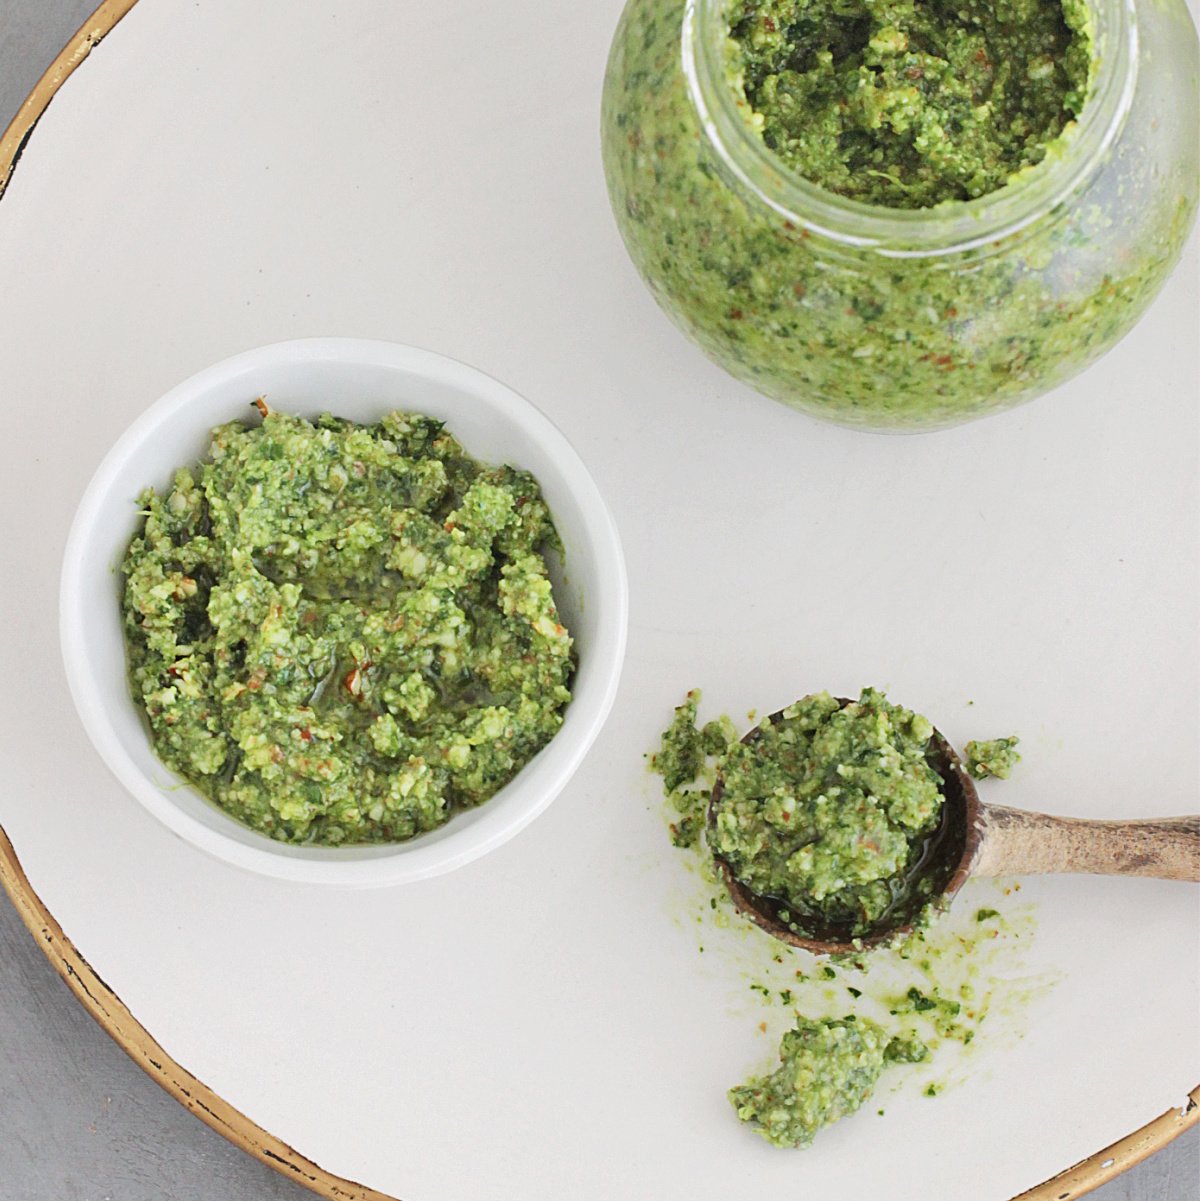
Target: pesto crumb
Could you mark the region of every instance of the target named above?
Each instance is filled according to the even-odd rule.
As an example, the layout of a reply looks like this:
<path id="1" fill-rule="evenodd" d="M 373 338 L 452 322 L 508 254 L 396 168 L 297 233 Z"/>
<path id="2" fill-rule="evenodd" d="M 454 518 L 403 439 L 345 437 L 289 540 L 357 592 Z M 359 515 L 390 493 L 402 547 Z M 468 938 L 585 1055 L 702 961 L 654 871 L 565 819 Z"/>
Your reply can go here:
<path id="1" fill-rule="evenodd" d="M 679 818 L 669 825 L 671 840 L 674 846 L 681 849 L 698 846 L 705 822 L 709 793 L 705 790 L 679 790 L 670 796 Z"/>
<path id="2" fill-rule="evenodd" d="M 710 721 L 702 729 L 697 726 L 698 708 L 702 695 L 700 689 L 692 689 L 687 694 L 683 703 L 675 708 L 672 722 L 661 737 L 659 748 L 649 756 L 649 768 L 663 778 L 663 790 L 675 818 L 668 823 L 672 844 L 679 849 L 690 850 L 701 846 L 715 770 L 710 761 L 726 747 L 730 738 L 735 738 L 732 722 L 726 717 Z"/>
<path id="3" fill-rule="evenodd" d="M 672 723 L 662 737 L 659 751 L 651 756 L 650 767 L 663 777 L 665 791 L 672 793 L 696 779 L 704 763 L 703 738 L 696 726 L 698 704 L 701 697 L 700 690 L 694 689 L 688 692 L 684 702 L 675 709 Z"/>
<path id="4" fill-rule="evenodd" d="M 1015 736 L 987 741 L 969 741 L 964 749 L 967 769 L 973 778 L 980 780 L 990 777 L 1008 779 L 1021 757 L 1016 749 L 1019 744 L 1019 737 Z"/>
<path id="5" fill-rule="evenodd" d="M 707 722 L 701 730 L 701 744 L 705 755 L 718 755 L 723 753 L 730 745 L 738 740 L 738 736 L 732 720 L 727 715 L 723 715 L 718 718 Z"/>
<path id="6" fill-rule="evenodd" d="M 889 1062 L 904 1063 L 915 1063 L 922 1062 L 929 1057 L 929 1048 L 923 1041 L 915 1037 L 906 1038 L 902 1037 L 895 1037 L 889 1043 L 885 1052 L 885 1057 Z"/>

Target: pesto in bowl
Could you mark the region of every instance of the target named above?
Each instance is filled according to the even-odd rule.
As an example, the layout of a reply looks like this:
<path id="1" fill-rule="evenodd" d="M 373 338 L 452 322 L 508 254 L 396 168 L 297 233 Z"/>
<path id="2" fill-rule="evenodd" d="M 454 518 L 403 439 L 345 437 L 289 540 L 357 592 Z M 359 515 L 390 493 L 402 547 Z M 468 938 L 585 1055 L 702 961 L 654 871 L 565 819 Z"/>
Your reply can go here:
<path id="1" fill-rule="evenodd" d="M 333 845 L 403 841 L 444 824 L 456 810 L 480 806 L 511 779 L 561 727 L 574 663 L 571 637 L 559 619 L 544 554 L 558 542 L 549 511 L 533 476 L 512 467 L 489 468 L 471 458 L 439 420 L 397 411 L 368 426 L 324 415 L 313 422 L 269 410 L 261 400 L 262 422 L 230 422 L 215 429 L 206 461 L 177 471 L 170 492 L 143 492 L 144 522 L 125 555 L 123 612 L 132 687 L 149 723 L 155 749 L 162 762 L 239 821 L 279 841 Z"/>

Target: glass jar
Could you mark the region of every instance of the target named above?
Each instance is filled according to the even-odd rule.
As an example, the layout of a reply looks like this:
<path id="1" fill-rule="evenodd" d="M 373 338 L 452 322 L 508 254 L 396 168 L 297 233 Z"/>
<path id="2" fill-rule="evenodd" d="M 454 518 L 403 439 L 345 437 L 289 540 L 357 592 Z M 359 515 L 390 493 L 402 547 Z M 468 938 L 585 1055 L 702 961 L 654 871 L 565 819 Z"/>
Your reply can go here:
<path id="1" fill-rule="evenodd" d="M 892 209 L 848 200 L 807 181 L 783 165 L 751 127 L 747 102 L 729 82 L 727 0 L 629 0 L 616 33 L 606 77 L 602 121 L 604 164 L 614 213 L 632 259 L 667 315 L 728 372 L 774 399 L 843 425 L 911 431 L 948 426 L 1011 407 L 1045 392 L 1086 367 L 1128 331 L 1160 289 L 1180 254 L 1197 208 L 1200 72 L 1196 32 L 1182 0 L 1091 0 L 1094 52 L 1089 95 L 1075 127 L 1040 164 L 986 197 L 924 209 Z"/>

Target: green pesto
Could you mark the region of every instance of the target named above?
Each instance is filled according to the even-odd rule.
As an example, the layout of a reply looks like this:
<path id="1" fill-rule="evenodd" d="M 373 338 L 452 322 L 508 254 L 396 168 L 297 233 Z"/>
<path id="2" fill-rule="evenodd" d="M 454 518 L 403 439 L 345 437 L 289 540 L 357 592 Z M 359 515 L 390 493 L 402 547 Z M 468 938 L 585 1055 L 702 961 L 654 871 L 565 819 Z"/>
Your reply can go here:
<path id="1" fill-rule="evenodd" d="M 969 741 L 965 747 L 965 763 L 970 774 L 977 780 L 993 777 L 1008 779 L 1021 757 L 1016 748 L 1019 744 L 1019 737 L 1015 736 L 987 741 Z"/>
<path id="2" fill-rule="evenodd" d="M 847 927 L 855 934 L 867 933 L 907 889 L 944 805 L 940 778 L 927 756 L 933 728 L 926 718 L 891 703 L 878 691 L 866 688 L 858 701 L 843 706 L 826 692 L 805 698 L 759 726 L 753 739 L 731 746 L 720 763 L 722 786 L 715 805 L 709 846 L 755 894 L 785 902 L 802 927 L 806 917 Z"/>
<path id="3" fill-rule="evenodd" d="M 676 836 L 679 823 L 671 819 L 672 839 L 692 862 L 700 885 L 691 917 L 704 930 L 700 952 L 712 951 L 711 937 L 740 964 L 745 983 L 763 1005 L 784 1007 L 802 1031 L 782 1050 L 779 1069 L 730 1091 L 734 1107 L 760 1134 L 781 1145 L 805 1145 L 823 1124 L 840 1116 L 839 1094 L 861 1103 L 874 1085 L 880 1041 L 884 1044 L 884 1063 L 925 1063 L 910 1085 L 932 1097 L 957 1083 L 969 1069 L 939 1055 L 939 1049 L 956 1044 L 960 1058 L 1017 1037 L 1032 1001 L 1054 985 L 1054 977 L 1024 975 L 1020 945 L 1033 935 L 1033 911 L 1027 906 L 1014 910 L 1004 899 L 1017 890 L 988 880 L 969 883 L 976 905 L 951 909 L 935 925 L 924 924 L 887 946 L 821 959 L 758 936 L 753 926 L 731 920 L 736 915 L 700 839 L 710 790 L 723 757 L 719 746 L 704 747 L 704 731 L 714 731 L 727 748 L 734 738 L 733 724 L 726 717 L 699 726 L 700 691 L 692 690 L 678 710 L 650 766 L 658 771 L 683 763 L 670 777 L 676 790 L 665 789 L 673 816 L 690 803 L 696 816 L 696 839 L 681 842 Z M 839 1059 L 821 1046 L 826 1025 L 846 1022 L 850 1005 L 856 1022 L 871 1023 L 886 1035 L 869 1049 Z M 985 897 L 1005 909 L 978 904 Z M 811 1073 L 804 1070 L 806 1053 L 811 1055 Z M 938 1067 L 938 1079 L 929 1080 L 932 1065 Z"/>
<path id="4" fill-rule="evenodd" d="M 902 996 L 894 999 L 888 1013 L 895 1018 L 911 1014 L 921 1014 L 942 1037 L 950 1037 L 960 1029 L 960 1020 L 963 1010 L 962 1001 L 945 995 L 935 987 L 925 992 L 913 985 Z"/>
<path id="5" fill-rule="evenodd" d="M 857 427 L 908 430 L 940 428 L 999 411 L 1041 394 L 1082 370 L 1128 331 L 1158 291 L 1179 256 L 1196 209 L 1197 179 L 1189 162 L 1164 162 L 1167 119 L 1136 107 L 1127 127 L 1141 132 L 1120 137 L 1070 203 L 1029 210 L 1028 218 L 994 240 L 951 248 L 952 239 L 901 257 L 848 239 L 858 232 L 855 214 L 843 215 L 837 228 L 811 214 L 800 196 L 778 212 L 732 171 L 702 127 L 681 66 L 683 0 L 629 0 L 613 43 L 603 99 L 602 140 L 606 178 L 615 218 L 632 260 L 666 314 L 726 371 L 766 395 L 814 415 Z M 972 0 L 963 9 L 961 54 L 971 38 L 1020 40 L 1025 64 L 993 60 L 1008 109 L 993 122 L 974 115 L 968 138 L 960 131 L 939 151 L 947 173 L 933 170 L 934 147 L 904 159 L 905 140 L 896 135 L 906 203 L 991 184 L 1016 160 L 1047 151 L 1043 161 L 1018 172 L 1003 190 L 1012 202 L 1061 163 L 1078 130 L 1069 123 L 1052 143 L 1031 129 L 1028 138 L 1011 104 L 1047 109 L 1061 87 L 1064 114 L 1075 110 L 1084 42 L 1075 34 L 1046 79 L 1028 80 L 1046 65 L 1032 31 L 992 28 L 988 13 L 1025 12 L 1033 0 L 1006 0 L 1003 8 Z M 852 13 L 848 28 L 866 28 L 886 12 L 917 20 L 917 10 L 901 0 L 810 0 L 827 38 L 836 40 L 835 12 Z M 857 155 L 873 155 L 882 130 L 843 152 L 841 138 L 814 169 L 834 186 L 886 188 L 888 179 L 859 172 L 854 180 L 834 176 Z M 966 215 L 981 201 L 951 200 L 921 212 L 923 228 Z M 1047 17 L 1077 26 L 1084 0 L 1046 4 Z M 949 101 L 922 93 L 917 116 L 931 120 Z M 737 102 L 741 47 L 729 39 L 732 97 Z M 775 120 L 783 129 L 785 88 L 775 85 Z M 913 42 L 895 61 L 940 52 Z M 737 160 L 743 176 L 761 183 L 758 165 Z M 729 0 L 736 14 L 760 8 L 743 0 Z M 796 0 L 762 0 L 782 10 L 796 8 Z M 738 120 L 754 123 L 742 93 Z M 843 118 L 831 98 L 829 120 Z M 922 8 L 930 21 L 944 8 Z M 764 64 L 770 54 L 750 47 Z M 888 249 L 909 251 L 902 239 Z"/>
<path id="6" fill-rule="evenodd" d="M 738 78 L 765 144 L 796 172 L 828 190 L 865 203 L 897 208 L 923 208 L 949 200 L 970 200 L 1002 187 L 1016 174 L 1039 163 L 1081 109 L 1087 93 L 1091 55 L 1086 6 L 1079 0 L 872 0 L 736 0 L 729 14 L 731 35 L 740 52 Z"/>
<path id="7" fill-rule="evenodd" d="M 689 691 L 683 703 L 675 709 L 671 724 L 661 737 L 659 750 L 651 755 L 650 768 L 662 776 L 664 789 L 669 794 L 698 778 L 705 763 L 702 732 L 698 727 L 698 707 L 701 696 L 699 689 Z"/>
<path id="8" fill-rule="evenodd" d="M 670 823 L 672 843 L 679 848 L 699 847 L 706 820 L 715 770 L 711 760 L 723 754 L 729 745 L 738 740 L 731 718 L 722 716 L 699 727 L 697 714 L 702 692 L 694 688 L 687 695 L 683 704 L 677 707 L 671 724 L 661 737 L 659 749 L 650 756 L 650 769 L 663 777 L 664 791 L 678 818 Z M 700 781 L 700 787 L 685 787 Z"/>
<path id="9" fill-rule="evenodd" d="M 445 823 L 456 810 L 480 805 L 512 778 L 561 726 L 573 667 L 572 641 L 557 614 L 544 552 L 558 541 L 536 481 L 524 470 L 480 465 L 435 419 L 395 411 L 369 427 L 324 415 L 314 423 L 273 411 L 259 423 L 234 422 L 215 429 L 206 461 L 178 470 L 167 493 L 143 492 L 144 522 L 125 555 L 123 613 L 132 688 L 149 721 L 154 746 L 162 762 L 237 819 L 279 841 L 344 844 L 403 841 Z"/>
<path id="10" fill-rule="evenodd" d="M 808 1147 L 820 1129 L 856 1111 L 872 1093 L 887 1062 L 916 1062 L 926 1057 L 927 1050 L 918 1040 L 892 1040 L 877 1023 L 851 1015 L 838 1019 L 798 1019 L 795 1026 L 783 1036 L 779 1050 L 780 1066 L 772 1073 L 729 1090 L 729 1098 L 740 1119 L 751 1124 L 758 1134 L 779 1147 Z"/>

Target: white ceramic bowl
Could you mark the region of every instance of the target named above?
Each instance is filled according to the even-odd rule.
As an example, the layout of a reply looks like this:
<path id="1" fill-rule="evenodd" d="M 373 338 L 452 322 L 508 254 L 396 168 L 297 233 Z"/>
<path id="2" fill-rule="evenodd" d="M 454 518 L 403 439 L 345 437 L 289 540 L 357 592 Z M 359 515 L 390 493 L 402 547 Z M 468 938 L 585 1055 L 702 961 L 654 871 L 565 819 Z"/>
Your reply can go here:
<path id="1" fill-rule="evenodd" d="M 465 864 L 505 842 L 547 807 L 574 773 L 601 728 L 616 694 L 626 641 L 627 591 L 625 568 L 615 524 L 587 469 L 565 438 L 543 414 L 504 385 L 470 367 L 427 351 L 376 341 L 333 338 L 292 341 L 258 349 L 218 363 L 176 387 L 142 414 L 109 452 L 85 491 L 67 542 L 59 596 L 61 645 L 70 689 L 87 733 L 110 770 L 147 809 L 186 841 L 230 863 L 271 876 L 307 882 L 353 886 L 385 885 L 432 876 Z M 390 409 L 405 408 L 444 419 L 471 456 L 486 462 L 512 464 L 531 471 L 541 485 L 566 550 L 565 570 L 554 572 L 556 597 L 565 623 L 575 638 L 579 664 L 563 726 L 549 744 L 503 789 L 479 808 L 455 815 L 444 827 L 405 843 L 384 846 L 300 847 L 276 842 L 238 823 L 168 771 L 155 756 L 144 717 L 130 694 L 120 613 L 121 561 L 138 524 L 137 496 L 144 487 L 167 488 L 177 467 L 203 459 L 213 426 L 248 415 L 248 405 L 260 394 L 274 407 L 313 418 L 324 410 L 358 422 L 374 422 Z"/>

